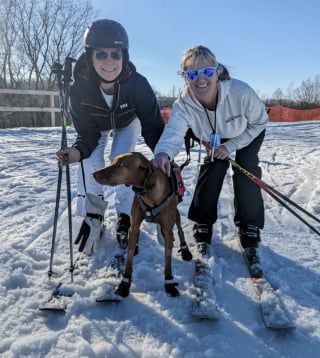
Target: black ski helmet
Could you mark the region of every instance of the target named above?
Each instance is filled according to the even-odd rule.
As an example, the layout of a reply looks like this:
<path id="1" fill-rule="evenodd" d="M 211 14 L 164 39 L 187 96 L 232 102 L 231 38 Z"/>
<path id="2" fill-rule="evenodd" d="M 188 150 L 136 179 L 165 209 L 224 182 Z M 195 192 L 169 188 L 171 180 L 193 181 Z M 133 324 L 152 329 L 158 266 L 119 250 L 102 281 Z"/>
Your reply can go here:
<path id="1" fill-rule="evenodd" d="M 128 41 L 128 37 L 126 31 L 123 26 L 119 23 L 113 20 L 107 19 L 95 20 L 91 25 L 89 25 L 84 34 L 84 45 L 85 49 L 102 48 L 115 48 L 128 49 L 129 44 Z"/>

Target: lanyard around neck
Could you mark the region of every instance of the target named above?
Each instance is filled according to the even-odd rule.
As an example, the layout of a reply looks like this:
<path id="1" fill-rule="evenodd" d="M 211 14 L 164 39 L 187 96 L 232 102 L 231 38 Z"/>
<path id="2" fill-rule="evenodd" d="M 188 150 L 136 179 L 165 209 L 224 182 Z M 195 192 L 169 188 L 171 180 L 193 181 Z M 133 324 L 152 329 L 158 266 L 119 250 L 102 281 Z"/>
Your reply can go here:
<path id="1" fill-rule="evenodd" d="M 214 120 L 213 126 L 210 120 L 207 108 L 202 104 L 203 107 L 205 111 L 206 115 L 207 118 L 210 126 L 212 130 L 212 133 L 216 133 L 216 116 L 218 100 L 218 92 L 216 98 L 215 103 Z"/>

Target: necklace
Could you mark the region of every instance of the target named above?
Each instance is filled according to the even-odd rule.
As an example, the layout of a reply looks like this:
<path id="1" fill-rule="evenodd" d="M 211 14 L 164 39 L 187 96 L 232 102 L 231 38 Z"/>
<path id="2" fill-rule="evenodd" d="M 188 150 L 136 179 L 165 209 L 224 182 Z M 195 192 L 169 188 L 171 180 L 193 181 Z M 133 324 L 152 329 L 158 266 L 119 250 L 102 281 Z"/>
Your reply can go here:
<path id="1" fill-rule="evenodd" d="M 213 126 L 210 120 L 207 108 L 202 104 L 203 107 L 205 111 L 206 115 L 207 118 L 210 126 L 212 130 L 212 133 L 216 133 L 216 116 L 218 100 L 218 92 L 215 100 L 214 120 Z"/>
<path id="2" fill-rule="evenodd" d="M 213 162 L 214 160 L 214 153 L 215 149 L 220 147 L 221 143 L 221 139 L 220 135 L 221 134 L 216 131 L 217 127 L 216 124 L 216 116 L 218 100 L 218 92 L 216 98 L 215 103 L 214 120 L 214 124 L 211 123 L 207 109 L 203 104 L 203 106 L 209 123 L 212 130 L 212 132 L 210 135 L 210 146 L 211 150 L 210 161 Z"/>

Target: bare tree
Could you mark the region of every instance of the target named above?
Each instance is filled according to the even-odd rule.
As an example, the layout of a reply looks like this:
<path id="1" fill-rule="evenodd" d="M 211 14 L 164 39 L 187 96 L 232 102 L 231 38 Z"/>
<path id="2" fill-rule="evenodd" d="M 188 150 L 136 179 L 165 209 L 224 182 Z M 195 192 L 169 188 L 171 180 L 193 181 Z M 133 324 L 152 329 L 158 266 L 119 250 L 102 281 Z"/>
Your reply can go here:
<path id="1" fill-rule="evenodd" d="M 294 85 L 292 81 L 287 88 L 285 92 L 286 106 L 295 108 L 294 95 Z"/>
<path id="2" fill-rule="evenodd" d="M 66 56 L 76 57 L 80 54 L 83 44 L 83 34 L 86 27 L 92 20 L 94 14 L 92 5 L 88 1 L 64 0 L 2 0 L 0 6 L 0 30 L 1 48 L 0 57 L 2 65 L 0 70 L 1 84 L 5 87 L 21 87 L 23 82 L 28 88 L 43 89 L 51 89 L 53 85 L 51 78 L 51 65 L 57 61 L 62 62 Z"/>
<path id="3" fill-rule="evenodd" d="M 320 75 L 316 75 L 313 80 L 311 79 L 310 78 L 302 82 L 301 86 L 295 90 L 295 97 L 298 102 L 299 102 L 301 107 L 305 109 L 313 108 L 319 106 L 320 104 Z"/>
<path id="4" fill-rule="evenodd" d="M 48 90 L 56 88 L 51 69 L 54 62 L 63 63 L 66 56 L 78 57 L 83 47 L 83 33 L 94 16 L 93 8 L 89 1 L 79 0 L 0 0 L 0 84 L 1 88 L 34 89 L 41 89 Z M 30 107 L 49 106 L 49 96 L 25 96 L 10 94 L 0 94 L 0 102 L 5 106 L 25 106 Z M 2 120 L 6 119 L 19 125 L 29 122 L 33 125 L 43 125 L 49 121 L 50 117 L 48 113 L 2 112 L 0 116 Z"/>
<path id="5" fill-rule="evenodd" d="M 284 99 L 284 95 L 282 90 L 279 88 L 273 93 L 272 98 L 275 100 L 276 104 L 277 105 L 282 105 Z"/>
<path id="6" fill-rule="evenodd" d="M 17 44 L 18 40 L 18 36 L 15 17 L 17 11 L 17 7 L 16 0 L 4 0 L 0 7 L 0 67 L 0 81 L 1 87 L 8 87 L 15 88 L 19 82 L 19 70 L 16 69 L 20 66 L 16 62 L 16 57 L 15 48 Z"/>

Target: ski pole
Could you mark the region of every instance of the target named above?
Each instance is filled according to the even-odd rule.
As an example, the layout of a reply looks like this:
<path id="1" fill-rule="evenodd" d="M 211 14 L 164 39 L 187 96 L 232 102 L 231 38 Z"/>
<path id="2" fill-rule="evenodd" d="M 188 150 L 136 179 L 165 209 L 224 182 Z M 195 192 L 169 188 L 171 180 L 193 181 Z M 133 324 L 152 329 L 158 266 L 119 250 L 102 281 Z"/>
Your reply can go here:
<path id="1" fill-rule="evenodd" d="M 299 210 L 301 211 L 319 223 L 320 223 L 320 219 L 315 216 L 314 215 L 303 208 L 296 203 L 280 192 L 266 183 L 262 180 L 246 170 L 246 169 L 242 168 L 238 163 L 229 158 L 230 159 L 228 159 L 232 166 L 236 167 L 237 168 L 243 173 L 254 180 L 262 189 L 266 188 L 268 190 L 273 192 L 273 193 L 289 203 Z"/>
<path id="2" fill-rule="evenodd" d="M 53 274 L 53 262 L 54 254 L 56 243 L 56 236 L 58 219 L 60 199 L 61 195 L 62 172 L 62 165 L 63 164 L 59 163 L 58 170 L 58 177 L 56 195 L 56 199 L 54 217 L 53 228 L 50 259 L 48 274 L 49 280 Z M 62 66 L 58 63 L 54 63 L 52 67 L 52 73 L 57 74 L 58 79 L 59 93 L 59 97 L 60 111 L 61 109 L 61 100 L 60 98 L 62 94 L 61 93 L 61 76 Z M 64 130 L 63 129 L 63 122 L 62 124 L 62 137 L 61 142 L 64 141 L 63 134 Z"/>
<path id="3" fill-rule="evenodd" d="M 51 248 L 50 261 L 48 273 L 49 280 L 53 274 L 53 269 L 52 271 L 53 265 L 53 259 L 55 247 L 56 236 L 58 217 L 59 207 L 61 190 L 62 174 L 62 168 L 60 164 L 59 165 L 58 178 L 56 196 L 55 210 L 54 217 L 53 230 Z"/>
<path id="4" fill-rule="evenodd" d="M 66 181 L 67 191 L 68 213 L 69 239 L 70 265 L 69 269 L 71 277 L 71 283 L 73 283 L 73 273 L 74 267 L 73 260 L 72 237 L 72 223 L 71 200 L 71 195 L 70 172 L 67 156 L 62 163 L 59 163 L 59 167 L 55 210 L 51 251 L 50 262 L 48 274 L 50 280 L 53 273 L 52 267 L 53 265 L 53 257 L 55 249 L 56 235 L 58 218 L 60 197 L 61 197 L 61 187 L 63 166 L 66 166 Z M 59 101 L 60 107 L 62 128 L 61 149 L 67 148 L 67 139 L 66 128 L 69 115 L 68 107 L 69 95 L 69 85 L 71 80 L 72 64 L 75 60 L 69 57 L 67 57 L 63 68 L 61 64 L 55 63 L 52 68 L 52 72 L 56 74 L 57 76 L 59 91 Z"/>
<path id="5" fill-rule="evenodd" d="M 313 226 L 304 219 L 288 205 L 279 197 L 271 191 L 264 189 L 268 194 L 283 206 L 288 210 L 295 216 L 312 230 L 320 236 L 320 232 Z"/>
<path id="6" fill-rule="evenodd" d="M 63 125 L 64 129 L 64 143 L 62 143 L 62 149 L 67 148 L 67 141 L 66 130 L 67 122 L 70 117 L 69 108 L 70 86 L 71 79 L 72 73 L 72 63 L 76 61 L 70 57 L 65 58 L 64 71 L 64 94 L 65 94 L 64 98 L 62 97 L 64 101 L 63 111 L 64 115 Z M 66 166 L 66 176 L 67 192 L 68 214 L 69 238 L 69 242 L 70 264 L 69 270 L 71 277 L 71 282 L 73 282 L 73 273 L 74 269 L 73 256 L 73 248 L 72 243 L 73 245 L 72 232 L 72 210 L 71 193 L 70 170 L 68 158 L 66 158 L 67 165 Z"/>
<path id="7" fill-rule="evenodd" d="M 272 197 L 287 209 L 305 224 L 320 236 L 320 232 L 317 230 L 290 207 L 285 203 L 285 201 L 292 205 L 297 209 L 301 211 L 316 221 L 320 223 L 319 219 L 313 215 L 283 194 L 266 183 L 262 180 L 251 173 L 242 167 L 236 162 L 230 158 L 228 158 L 229 163 L 235 168 L 244 174 Z"/>
<path id="8" fill-rule="evenodd" d="M 251 180 L 272 197 L 291 212 L 294 215 L 299 219 L 311 229 L 319 235 L 320 235 L 320 232 L 317 230 L 290 207 L 284 202 L 287 202 L 311 218 L 320 223 L 320 219 L 315 216 L 303 208 L 283 194 L 274 188 L 267 184 L 261 179 L 257 177 L 242 167 L 235 161 L 230 158 L 226 158 L 232 166 L 237 169 L 244 174 Z M 211 149 L 208 143 L 204 141 L 201 142 L 207 150 L 212 150 Z"/>

